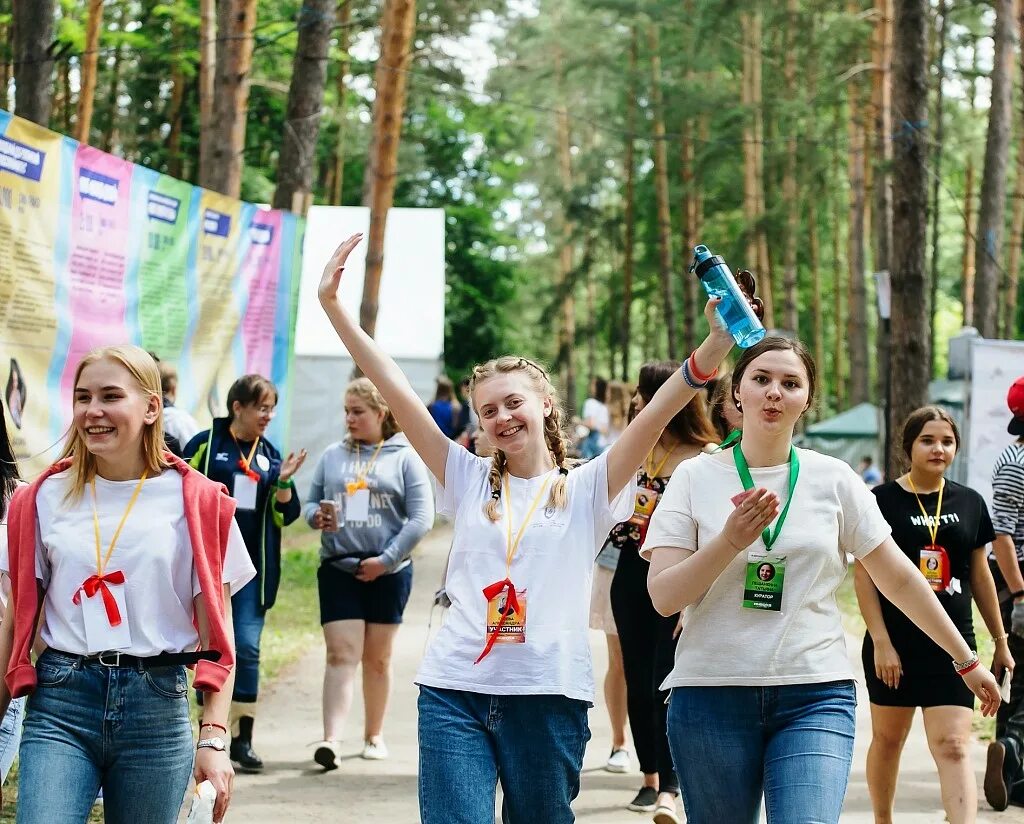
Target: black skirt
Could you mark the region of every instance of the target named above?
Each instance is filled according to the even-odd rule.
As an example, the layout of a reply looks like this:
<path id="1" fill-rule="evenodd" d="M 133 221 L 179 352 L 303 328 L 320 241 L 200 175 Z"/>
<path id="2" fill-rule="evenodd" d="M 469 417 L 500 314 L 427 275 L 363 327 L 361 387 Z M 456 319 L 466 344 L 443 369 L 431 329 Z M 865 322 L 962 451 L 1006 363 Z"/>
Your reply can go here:
<path id="1" fill-rule="evenodd" d="M 884 684 L 876 675 L 874 661 L 874 648 L 870 636 L 866 634 L 862 648 L 862 661 L 870 702 L 879 706 L 921 708 L 944 706 L 961 706 L 972 709 L 975 705 L 975 696 L 949 663 L 949 672 L 923 672 L 915 668 L 913 660 L 903 660 L 904 673 L 901 677 L 897 688 L 893 689 Z"/>

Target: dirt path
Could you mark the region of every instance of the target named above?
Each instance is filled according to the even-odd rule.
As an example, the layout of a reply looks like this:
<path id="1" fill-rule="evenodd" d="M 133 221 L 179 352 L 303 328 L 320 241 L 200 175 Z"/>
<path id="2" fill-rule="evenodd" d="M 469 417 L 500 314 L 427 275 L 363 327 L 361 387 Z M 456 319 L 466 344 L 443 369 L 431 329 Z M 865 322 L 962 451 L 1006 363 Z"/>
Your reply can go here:
<path id="1" fill-rule="evenodd" d="M 262 776 L 239 776 L 229 821 L 244 824 L 300 824 L 304 822 L 393 822 L 397 824 L 418 824 L 417 804 L 416 689 L 412 680 L 426 643 L 431 600 L 440 578 L 450 539 L 448 528 L 435 529 L 417 551 L 414 589 L 396 645 L 394 688 L 385 732 L 391 758 L 379 763 L 360 760 L 362 721 L 361 701 L 357 697 L 343 749 L 344 760 L 338 770 L 325 774 L 311 761 L 312 745 L 321 736 L 320 687 L 323 670 L 323 649 L 313 649 L 265 692 L 255 742 L 268 767 Z M 601 769 L 609 744 L 607 716 L 600 698 L 590 717 L 593 739 L 587 753 L 582 791 L 575 805 L 578 821 L 590 824 L 640 824 L 649 820 L 648 816 L 629 812 L 625 806 L 639 785 L 639 774 L 611 775 Z M 896 819 L 901 824 L 933 824 L 944 821 L 934 767 L 918 721 L 904 754 Z M 857 750 L 843 819 L 850 824 L 869 824 L 873 821 L 864 775 L 865 754 L 870 738 L 866 696 L 862 698 L 858 714 Z M 1024 810 L 1012 808 L 1002 815 L 983 810 L 978 821 L 1003 824 L 1024 822 Z M 606 655 L 603 639 L 595 631 L 592 642 L 596 671 L 602 674 Z M 975 743 L 972 756 L 980 777 L 984 764 L 984 747 Z M 441 614 L 434 612 L 434 632 Z"/>

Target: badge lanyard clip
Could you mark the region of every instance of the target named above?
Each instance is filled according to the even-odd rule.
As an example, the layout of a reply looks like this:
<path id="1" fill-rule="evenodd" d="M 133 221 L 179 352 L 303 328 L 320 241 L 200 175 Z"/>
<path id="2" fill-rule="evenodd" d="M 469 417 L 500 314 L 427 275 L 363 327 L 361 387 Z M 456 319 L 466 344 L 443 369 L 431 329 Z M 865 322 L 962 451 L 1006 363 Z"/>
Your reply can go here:
<path id="1" fill-rule="evenodd" d="M 357 471 L 357 476 L 355 481 L 346 483 L 346 491 L 347 495 L 354 495 L 358 490 L 369 488 L 366 479 L 375 464 L 375 462 L 384 444 L 383 438 L 378 444 L 368 464 L 361 470 Z M 356 462 L 358 468 L 360 460 L 360 446 L 358 442 L 356 444 Z"/>

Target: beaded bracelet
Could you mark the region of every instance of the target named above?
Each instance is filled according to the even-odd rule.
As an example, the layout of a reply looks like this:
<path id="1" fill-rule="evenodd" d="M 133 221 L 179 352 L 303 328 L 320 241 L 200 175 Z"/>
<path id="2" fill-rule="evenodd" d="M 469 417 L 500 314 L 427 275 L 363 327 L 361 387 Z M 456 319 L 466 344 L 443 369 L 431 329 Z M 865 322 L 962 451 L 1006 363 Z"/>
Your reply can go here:
<path id="1" fill-rule="evenodd" d="M 207 728 L 214 728 L 219 730 L 226 734 L 227 732 L 227 728 L 219 724 L 214 723 L 210 722 L 204 722 L 200 724 L 200 729 Z"/>

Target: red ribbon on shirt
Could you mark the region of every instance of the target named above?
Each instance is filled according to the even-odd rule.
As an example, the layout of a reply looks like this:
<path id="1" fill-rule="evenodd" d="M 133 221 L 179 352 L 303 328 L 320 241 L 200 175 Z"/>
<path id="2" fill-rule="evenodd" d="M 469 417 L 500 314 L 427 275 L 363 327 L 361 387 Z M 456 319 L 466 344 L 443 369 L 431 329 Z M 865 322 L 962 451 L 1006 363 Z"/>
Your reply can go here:
<path id="1" fill-rule="evenodd" d="M 107 583 L 114 584 L 123 584 L 125 580 L 124 572 L 118 570 L 102 576 L 96 575 L 91 576 L 84 581 L 81 587 L 74 595 L 73 601 L 77 606 L 80 602 L 81 592 L 84 590 L 88 598 L 94 597 L 97 591 L 101 593 L 110 627 L 117 627 L 123 622 L 115 598 L 108 588 Z"/>
<path id="2" fill-rule="evenodd" d="M 508 591 L 505 607 L 498 623 L 494 630 L 489 635 L 485 647 L 474 663 L 478 663 L 490 653 L 506 621 L 508 615 L 519 610 L 519 606 L 515 588 L 511 580 L 507 578 L 489 585 L 483 589 L 483 594 L 488 604 L 504 590 Z"/>

